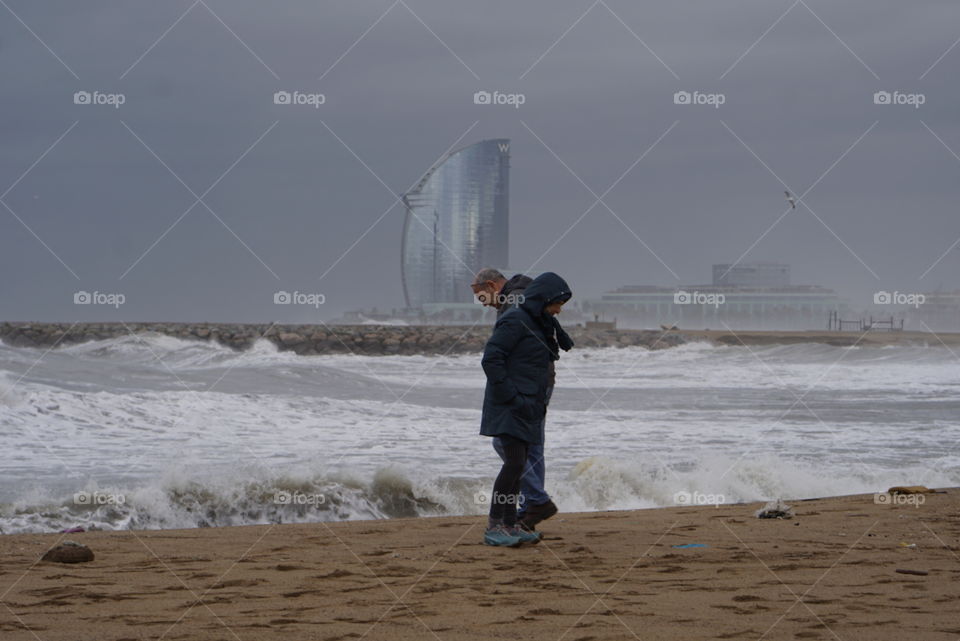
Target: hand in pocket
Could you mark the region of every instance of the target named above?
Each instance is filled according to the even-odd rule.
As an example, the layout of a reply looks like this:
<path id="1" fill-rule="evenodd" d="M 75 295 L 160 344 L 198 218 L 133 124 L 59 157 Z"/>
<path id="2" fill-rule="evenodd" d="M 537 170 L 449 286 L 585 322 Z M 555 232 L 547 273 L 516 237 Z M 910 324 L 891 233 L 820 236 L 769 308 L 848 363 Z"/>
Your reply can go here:
<path id="1" fill-rule="evenodd" d="M 532 420 L 535 418 L 536 410 L 536 402 L 534 397 L 520 393 L 517 396 L 520 402 L 515 402 L 513 409 L 519 416 L 527 420 Z"/>

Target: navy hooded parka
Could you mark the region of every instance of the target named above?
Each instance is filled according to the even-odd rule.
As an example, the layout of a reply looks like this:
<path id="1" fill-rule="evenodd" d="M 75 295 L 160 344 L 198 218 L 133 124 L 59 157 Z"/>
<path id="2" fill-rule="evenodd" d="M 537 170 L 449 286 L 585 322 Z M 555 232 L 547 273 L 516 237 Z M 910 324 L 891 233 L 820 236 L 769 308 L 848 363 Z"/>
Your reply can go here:
<path id="1" fill-rule="evenodd" d="M 480 434 L 488 436 L 509 435 L 532 444 L 542 444 L 544 440 L 543 428 L 547 402 L 547 388 L 552 382 L 552 361 L 559 359 L 559 347 L 567 351 L 573 346 L 573 342 L 554 317 L 545 312 L 545 307 L 550 303 L 569 300 L 571 292 L 566 282 L 555 273 L 545 272 L 532 281 L 523 292 L 524 299 L 522 303 L 505 311 L 497 321 L 492 335 L 485 347 L 482 364 L 487 380 L 483 405 Z"/>

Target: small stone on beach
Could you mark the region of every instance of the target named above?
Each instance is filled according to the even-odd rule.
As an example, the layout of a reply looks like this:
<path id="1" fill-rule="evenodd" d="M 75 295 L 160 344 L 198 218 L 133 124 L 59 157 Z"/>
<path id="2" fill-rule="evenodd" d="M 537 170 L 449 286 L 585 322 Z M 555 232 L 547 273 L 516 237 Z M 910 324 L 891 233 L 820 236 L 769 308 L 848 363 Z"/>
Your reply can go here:
<path id="1" fill-rule="evenodd" d="M 62 563 L 79 563 L 93 561 L 95 556 L 90 548 L 83 544 L 72 541 L 64 541 L 64 542 L 52 548 L 45 553 L 41 559 L 43 561 Z"/>

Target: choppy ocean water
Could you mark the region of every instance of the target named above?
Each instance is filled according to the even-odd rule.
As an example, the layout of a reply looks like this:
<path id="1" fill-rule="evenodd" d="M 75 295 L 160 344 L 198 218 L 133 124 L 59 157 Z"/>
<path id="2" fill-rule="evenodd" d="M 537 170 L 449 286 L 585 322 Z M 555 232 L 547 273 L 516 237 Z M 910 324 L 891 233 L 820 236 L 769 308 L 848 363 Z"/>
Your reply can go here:
<path id="1" fill-rule="evenodd" d="M 74 526 L 110 529 L 190 527 L 448 514 L 481 514 L 499 462 L 487 438 L 477 435 L 484 380 L 478 356 L 297 356 L 262 341 L 245 353 L 209 343 L 145 334 L 50 350 L 0 346 L 0 532 L 51 532 Z M 836 347 L 814 344 L 745 348 L 696 343 L 652 353 L 640 348 L 575 350 L 562 356 L 547 425 L 547 487 L 563 511 L 657 507 L 686 500 L 730 502 L 881 491 L 897 484 L 960 486 L 960 359 L 946 347 Z"/>

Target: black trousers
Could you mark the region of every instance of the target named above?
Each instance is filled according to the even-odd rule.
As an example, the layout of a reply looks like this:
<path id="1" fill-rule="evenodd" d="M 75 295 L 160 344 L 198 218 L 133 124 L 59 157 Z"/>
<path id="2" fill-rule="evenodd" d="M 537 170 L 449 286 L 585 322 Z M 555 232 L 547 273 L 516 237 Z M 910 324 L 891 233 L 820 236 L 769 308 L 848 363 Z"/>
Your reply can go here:
<path id="1" fill-rule="evenodd" d="M 514 526 L 517 521 L 517 503 L 520 499 L 520 485 L 527 457 L 528 443 L 512 436 L 506 435 L 499 435 L 500 443 L 502 448 L 503 464 L 494 484 L 489 516 L 492 522 L 501 522 L 508 526 Z"/>

